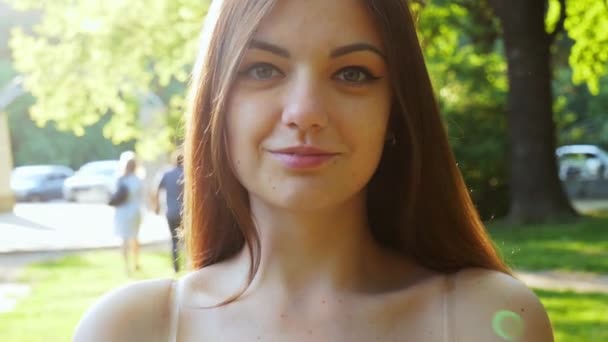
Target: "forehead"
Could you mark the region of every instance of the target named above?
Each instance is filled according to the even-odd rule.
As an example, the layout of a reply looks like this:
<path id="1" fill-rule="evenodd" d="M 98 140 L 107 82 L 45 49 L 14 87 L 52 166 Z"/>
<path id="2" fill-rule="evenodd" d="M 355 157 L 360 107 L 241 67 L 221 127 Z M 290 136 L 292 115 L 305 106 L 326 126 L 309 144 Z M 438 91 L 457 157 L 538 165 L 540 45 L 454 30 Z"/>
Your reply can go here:
<path id="1" fill-rule="evenodd" d="M 377 25 L 373 17 L 362 0 L 278 0 L 276 5 L 269 15 L 262 21 L 256 33 L 255 38 L 282 45 L 288 48 L 292 47 L 305 49 L 315 47 L 324 47 L 331 48 L 339 45 L 357 42 L 367 42 L 382 48 L 383 44 Z"/>

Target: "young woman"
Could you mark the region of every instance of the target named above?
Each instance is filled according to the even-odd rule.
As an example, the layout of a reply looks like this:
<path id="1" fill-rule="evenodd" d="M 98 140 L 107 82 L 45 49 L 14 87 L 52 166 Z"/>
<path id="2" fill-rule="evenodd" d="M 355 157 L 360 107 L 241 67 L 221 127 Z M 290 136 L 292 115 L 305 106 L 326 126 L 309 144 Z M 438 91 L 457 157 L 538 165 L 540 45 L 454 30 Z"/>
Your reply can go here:
<path id="1" fill-rule="evenodd" d="M 430 83 L 406 0 L 215 0 L 209 12 L 200 55 L 194 73 L 186 147 L 185 225 L 193 271 L 179 281 L 157 280 L 129 285 L 105 297 L 86 314 L 76 332 L 75 341 L 533 341 L 553 341 L 547 314 L 533 293 L 510 275 L 494 249 L 473 206 L 451 152 Z"/>
<path id="2" fill-rule="evenodd" d="M 130 153 L 125 152 L 121 157 L 122 174 L 118 180 L 118 186 L 124 186 L 127 194 L 125 200 L 115 206 L 114 223 L 115 234 L 123 240 L 122 248 L 122 252 L 126 274 L 129 275 L 134 271 L 140 269 L 139 260 L 139 246 L 138 235 L 142 219 L 143 197 L 143 182 L 136 174 L 137 163 L 134 155 Z"/>

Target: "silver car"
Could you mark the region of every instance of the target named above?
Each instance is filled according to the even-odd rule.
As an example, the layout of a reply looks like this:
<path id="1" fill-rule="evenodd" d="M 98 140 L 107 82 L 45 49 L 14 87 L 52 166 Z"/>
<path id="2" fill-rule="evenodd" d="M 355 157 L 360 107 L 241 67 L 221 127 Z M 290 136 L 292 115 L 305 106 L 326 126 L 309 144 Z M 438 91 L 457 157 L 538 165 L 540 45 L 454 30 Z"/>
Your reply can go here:
<path id="1" fill-rule="evenodd" d="M 566 145 L 556 149 L 556 154 L 558 158 L 559 168 L 559 176 L 562 181 L 575 179 L 594 180 L 603 180 L 608 179 L 608 153 L 601 148 L 595 145 L 579 144 L 581 145 Z"/>
<path id="2" fill-rule="evenodd" d="M 118 176 L 119 160 L 104 160 L 102 161 L 95 161 L 85 164 L 71 177 L 65 180 L 63 188 L 63 194 L 65 199 L 69 201 L 107 203 L 115 189 L 116 183 Z"/>

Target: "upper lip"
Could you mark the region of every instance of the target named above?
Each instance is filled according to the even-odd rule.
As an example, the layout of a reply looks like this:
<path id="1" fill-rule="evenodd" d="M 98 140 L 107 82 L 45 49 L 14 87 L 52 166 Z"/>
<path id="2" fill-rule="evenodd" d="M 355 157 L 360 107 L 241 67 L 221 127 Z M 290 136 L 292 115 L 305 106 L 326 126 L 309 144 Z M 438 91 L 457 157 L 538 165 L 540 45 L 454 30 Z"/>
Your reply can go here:
<path id="1" fill-rule="evenodd" d="M 271 150 L 272 153 L 292 154 L 303 155 L 334 155 L 338 153 L 322 149 L 317 147 L 311 146 L 302 145 L 300 146 L 295 146 L 281 149 Z"/>

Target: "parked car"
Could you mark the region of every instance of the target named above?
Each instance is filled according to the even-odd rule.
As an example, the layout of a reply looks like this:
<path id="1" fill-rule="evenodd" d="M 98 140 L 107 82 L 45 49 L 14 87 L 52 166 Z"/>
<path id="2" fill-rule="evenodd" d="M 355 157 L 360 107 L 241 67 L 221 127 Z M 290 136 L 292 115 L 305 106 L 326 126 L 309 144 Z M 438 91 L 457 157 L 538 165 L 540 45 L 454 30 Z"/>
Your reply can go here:
<path id="1" fill-rule="evenodd" d="M 559 164 L 559 176 L 562 181 L 575 179 L 590 180 L 599 180 L 608 179 L 608 153 L 601 148 L 595 145 L 566 145 L 561 147 L 557 148 L 556 153 Z"/>
<path id="2" fill-rule="evenodd" d="M 101 161 L 95 161 L 84 164 L 75 174 L 64 182 L 63 191 L 64 198 L 70 201 L 107 203 L 115 189 L 119 164 L 119 160 L 105 160 Z"/>
<path id="3" fill-rule="evenodd" d="M 73 175 L 74 171 L 69 167 L 58 165 L 32 165 L 16 167 L 12 172 L 10 179 L 10 187 L 14 194 L 17 201 L 46 201 L 56 199 L 60 199 L 63 197 L 62 190 L 65 179 Z"/>

